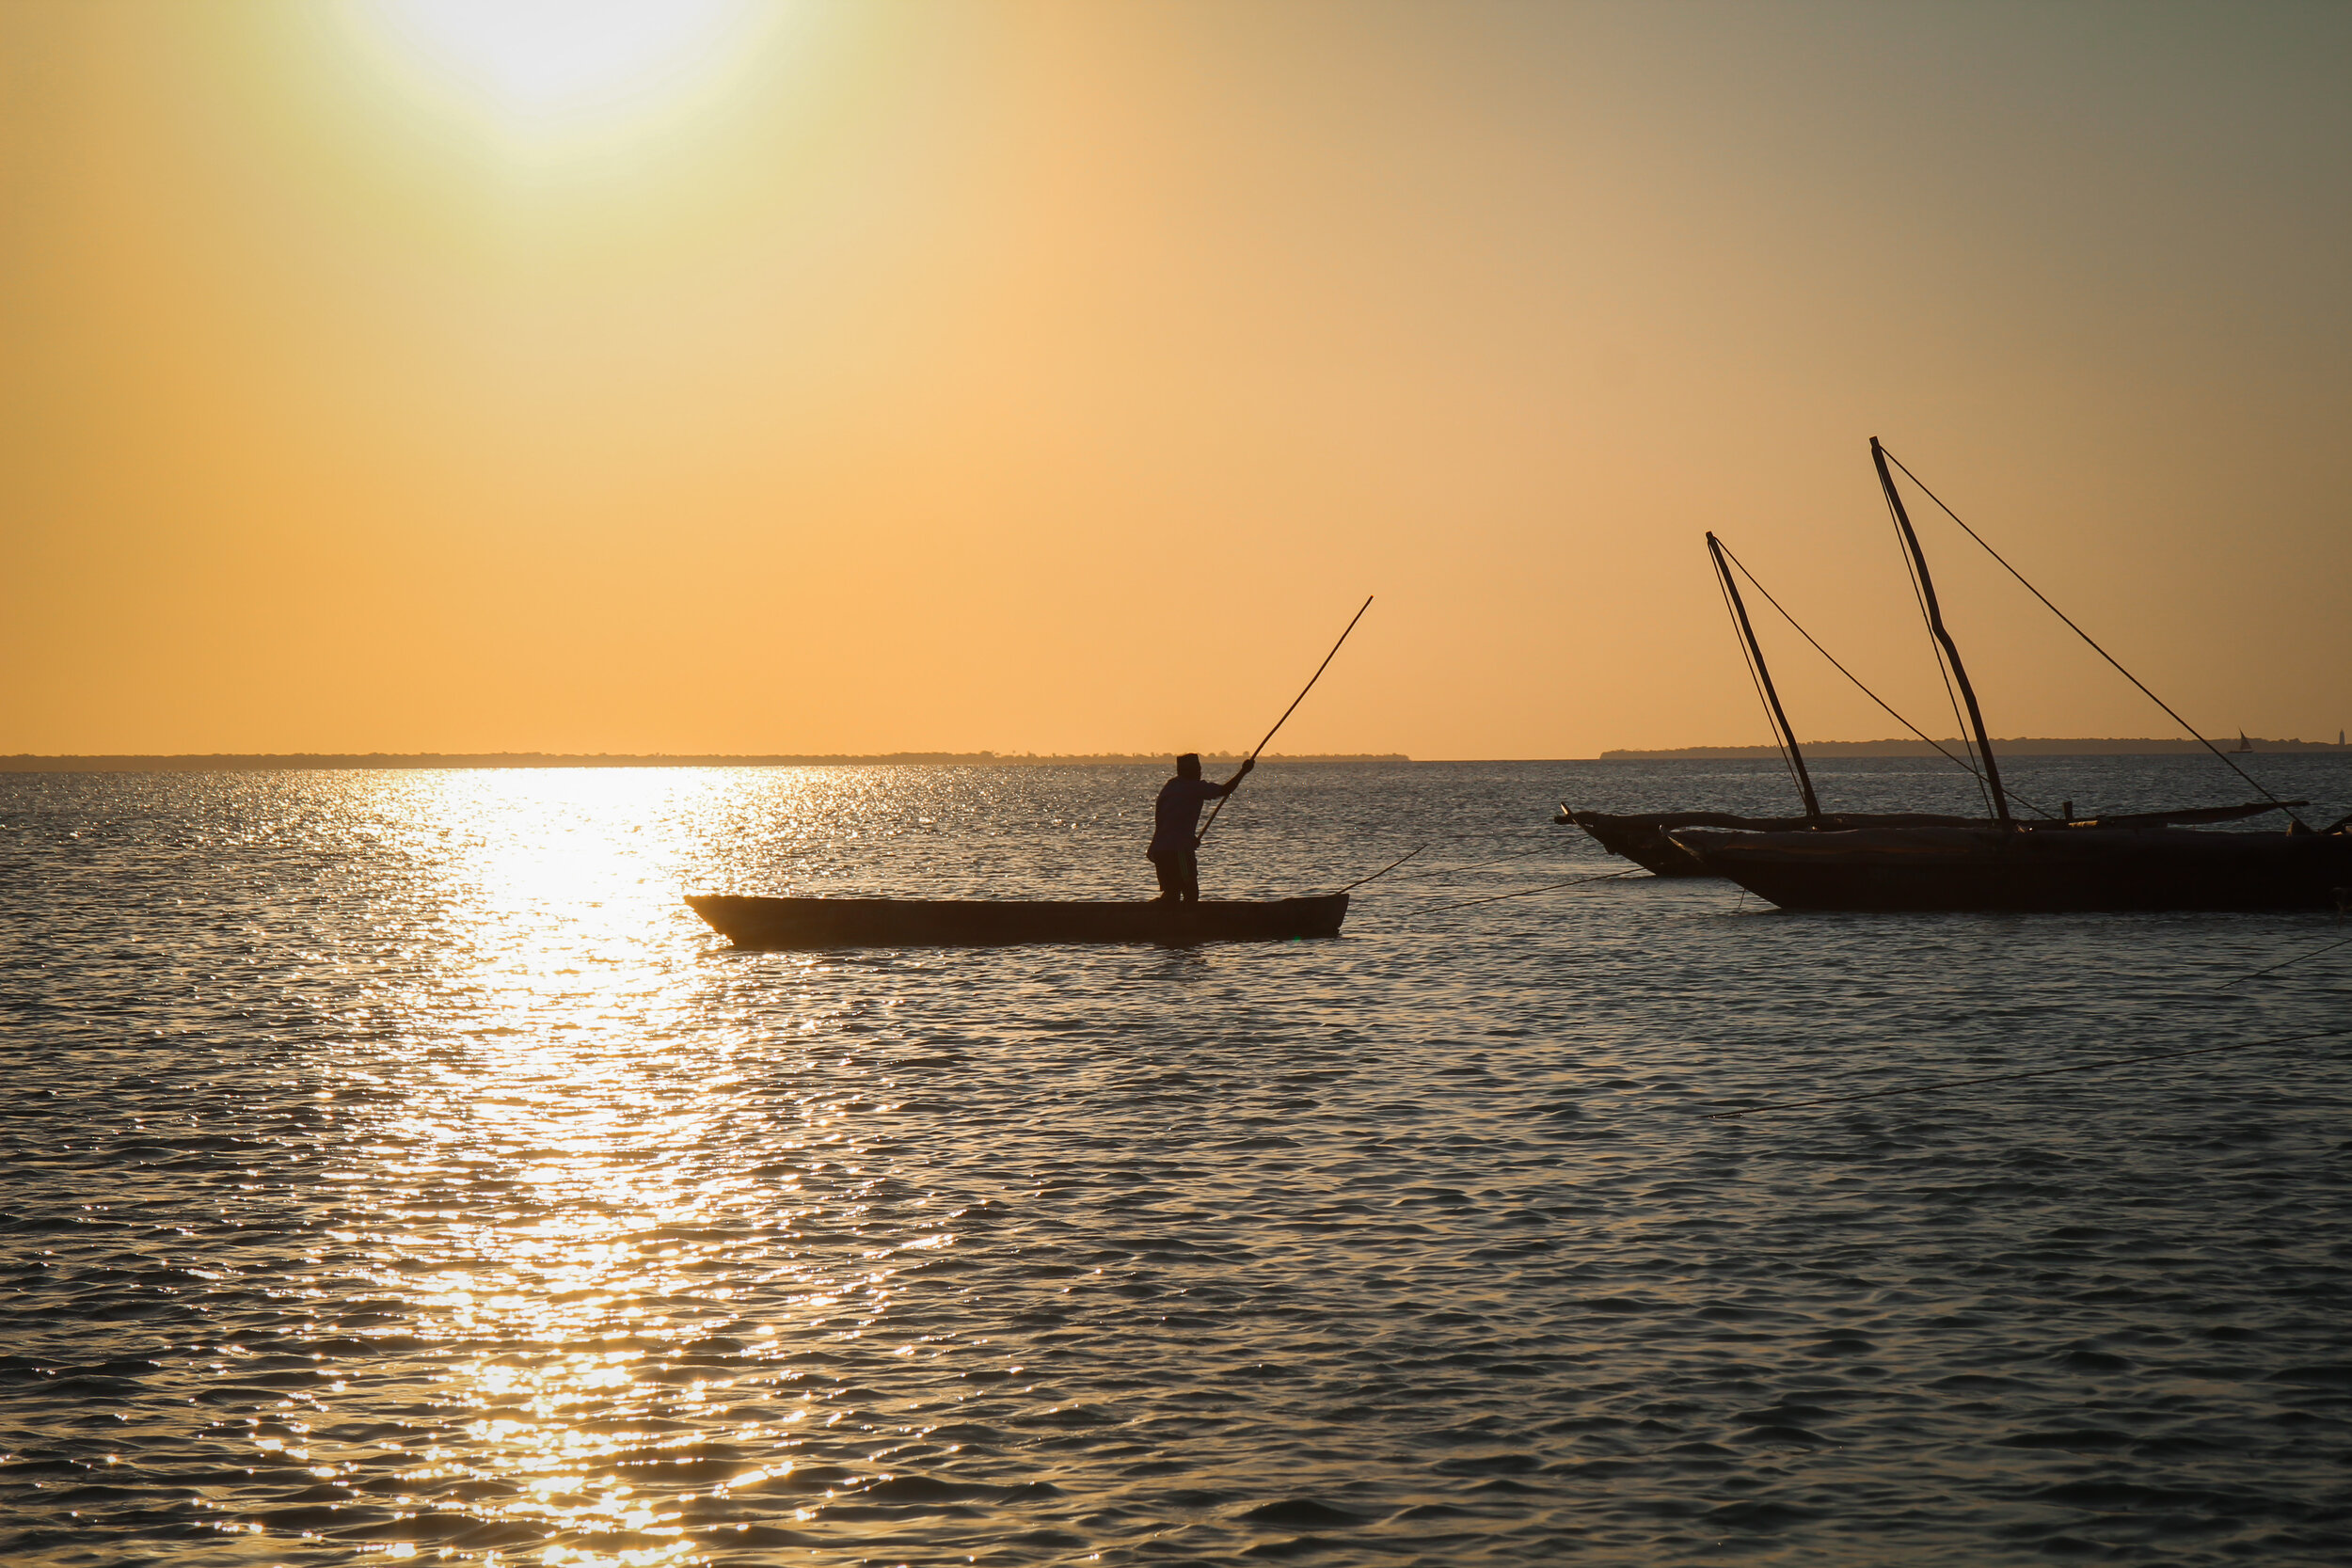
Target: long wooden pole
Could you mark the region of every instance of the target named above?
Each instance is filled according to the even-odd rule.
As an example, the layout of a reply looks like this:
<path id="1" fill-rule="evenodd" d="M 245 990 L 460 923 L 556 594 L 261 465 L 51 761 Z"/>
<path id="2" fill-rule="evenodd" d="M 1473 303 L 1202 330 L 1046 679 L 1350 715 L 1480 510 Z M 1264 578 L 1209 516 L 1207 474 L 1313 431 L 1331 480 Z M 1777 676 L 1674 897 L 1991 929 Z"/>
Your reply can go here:
<path id="1" fill-rule="evenodd" d="M 1714 533 L 1706 532 L 1706 542 L 1758 679 L 1772 718 L 1778 730 L 1798 784 L 1808 818 L 1817 819 L 1822 815 L 1797 741 L 1776 692 L 1741 597 Z"/>
<path id="2" fill-rule="evenodd" d="M 1374 596 L 1369 595 L 1302 690 L 1248 755 L 1248 761 L 1253 763 L 1313 687 L 1371 604 Z M 1219 798 L 1207 822 L 1201 829 L 1199 838 L 1205 839 L 1229 796 Z"/>
<path id="3" fill-rule="evenodd" d="M 1963 698 L 1979 749 L 1996 819 L 2003 828 L 2014 827 L 1978 702 L 1956 645 L 1943 623 L 1937 599 L 1921 547 L 1887 467 L 1886 457 L 1877 437 L 1869 438 L 1874 466 L 1915 568 L 1931 633 L 1943 649 Z"/>

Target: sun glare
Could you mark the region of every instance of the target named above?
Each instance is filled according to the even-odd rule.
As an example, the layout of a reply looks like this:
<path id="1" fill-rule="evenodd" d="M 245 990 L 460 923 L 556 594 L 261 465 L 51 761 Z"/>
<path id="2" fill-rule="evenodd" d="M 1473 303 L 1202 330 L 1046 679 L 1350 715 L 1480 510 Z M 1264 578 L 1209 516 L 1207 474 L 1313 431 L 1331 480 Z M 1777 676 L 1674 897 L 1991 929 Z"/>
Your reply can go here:
<path id="1" fill-rule="evenodd" d="M 359 11 L 373 32 L 400 46 L 409 65 L 425 67 L 442 92 L 453 90 L 479 110 L 531 127 L 596 120 L 660 107 L 710 87 L 748 45 L 755 9 L 743 0 L 365 0 Z"/>

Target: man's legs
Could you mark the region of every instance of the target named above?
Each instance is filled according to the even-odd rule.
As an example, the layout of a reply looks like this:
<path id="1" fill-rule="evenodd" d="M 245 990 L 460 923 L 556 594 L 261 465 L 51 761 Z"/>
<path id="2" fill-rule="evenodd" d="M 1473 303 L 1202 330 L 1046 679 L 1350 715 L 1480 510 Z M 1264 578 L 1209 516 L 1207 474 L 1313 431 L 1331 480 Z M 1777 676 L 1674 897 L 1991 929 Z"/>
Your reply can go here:
<path id="1" fill-rule="evenodd" d="M 1197 858 L 1190 850 L 1152 851 L 1148 857 L 1153 864 L 1161 891 L 1160 901 L 1198 902 L 1200 895 L 1198 882 Z"/>

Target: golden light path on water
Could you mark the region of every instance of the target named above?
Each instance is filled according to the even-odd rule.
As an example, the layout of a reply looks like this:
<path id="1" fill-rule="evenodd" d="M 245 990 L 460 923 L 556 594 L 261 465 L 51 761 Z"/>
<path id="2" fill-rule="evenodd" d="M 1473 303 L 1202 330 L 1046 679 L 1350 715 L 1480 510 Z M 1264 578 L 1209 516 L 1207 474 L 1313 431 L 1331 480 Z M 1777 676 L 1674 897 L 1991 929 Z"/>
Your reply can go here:
<path id="1" fill-rule="evenodd" d="M 380 1233 L 338 1238 L 378 1250 L 373 1284 L 415 1305 L 410 1336 L 481 1348 L 448 1370 L 437 1401 L 474 1407 L 466 1458 L 426 1451 L 419 1482 L 466 1476 L 514 1491 L 503 1500 L 445 1492 L 450 1512 L 643 1542 L 615 1551 L 550 1544 L 540 1553 L 548 1563 L 642 1566 L 694 1559 L 676 1509 L 698 1494 L 650 1496 L 623 1480 L 615 1460 L 658 1461 L 670 1433 L 724 1428 L 724 1393 L 646 1354 L 692 1342 L 736 1293 L 747 1211 L 790 1225 L 788 1176 L 778 1212 L 778 1172 L 700 1174 L 692 1155 L 732 1146 L 739 1083 L 728 1051 L 696 1038 L 671 952 L 649 938 L 675 924 L 682 873 L 739 806 L 722 775 L 619 771 L 441 775 L 410 795 L 407 821 L 389 832 L 422 848 L 455 928 L 434 946 L 437 971 L 418 990 L 417 1039 L 445 1036 L 449 999 L 471 998 L 468 1050 L 429 1049 L 405 1101 L 349 1175 L 388 1205 Z M 825 1279 L 771 1260 L 752 1267 L 817 1322 L 837 1302 Z M 760 1143 L 771 1160 L 839 1139 L 818 1105 L 795 1133 L 763 1127 Z M 770 1423 L 733 1423 L 735 1440 L 777 1447 L 806 1411 Z M 731 1466 L 705 1497 L 791 1471 L 783 1459 L 771 1468 Z M 503 1193 L 503 1212 L 485 1219 L 479 1202 L 444 1208 L 453 1186 Z M 788 789 L 763 801 L 771 824 L 806 794 Z M 884 1270 L 864 1280 L 869 1307 L 882 1305 Z M 754 1339 L 790 1333 L 790 1321 L 751 1328 Z"/>

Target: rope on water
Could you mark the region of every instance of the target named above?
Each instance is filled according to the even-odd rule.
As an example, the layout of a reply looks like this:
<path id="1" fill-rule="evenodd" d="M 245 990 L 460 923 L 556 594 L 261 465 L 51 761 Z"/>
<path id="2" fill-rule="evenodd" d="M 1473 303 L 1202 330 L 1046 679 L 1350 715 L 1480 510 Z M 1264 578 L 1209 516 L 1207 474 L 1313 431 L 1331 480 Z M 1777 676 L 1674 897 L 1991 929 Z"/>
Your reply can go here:
<path id="1" fill-rule="evenodd" d="M 1422 853 L 1431 846 L 1424 844 L 1409 851 L 1371 875 L 1352 882 L 1338 890 L 1341 893 L 1347 893 L 1384 875 Z"/>
<path id="2" fill-rule="evenodd" d="M 2352 943 L 2352 938 L 2346 938 L 2306 952 L 2267 967 L 2222 983 L 2214 989 L 2219 990 L 2268 974 L 2309 958 Z"/>
<path id="3" fill-rule="evenodd" d="M 1911 1094 L 1939 1092 L 1947 1089 L 2010 1082 L 2265 1047 L 2287 1045 L 2352 1035 L 2352 1026 L 2295 1036 L 2179 1051 L 2105 1059 L 2046 1069 L 1935 1081 L 1927 1084 L 1794 1101 L 1772 1101 L 1739 1110 L 1703 1114 L 1703 1119 L 1729 1119 L 1772 1111 L 1794 1110 Z"/>
<path id="4" fill-rule="evenodd" d="M 1529 850 L 1458 866 L 1428 868 L 1417 873 L 1408 873 L 1403 879 L 1447 876 L 1524 859 L 1558 853 L 1558 841 L 1554 840 Z"/>
<path id="5" fill-rule="evenodd" d="M 1440 877 L 1556 852 L 1558 840 L 1551 839 L 1534 848 L 1460 866 L 1430 868 L 1419 873 L 1408 873 L 1403 879 L 1412 879 L 1419 877 Z M 1471 833 L 1441 836 L 1417 847 L 1368 876 L 1344 885 L 1338 892 L 1348 892 L 1385 876 L 1439 843 L 1465 838 L 1490 837 L 1494 834 Z M 1519 832 L 1525 830 L 1504 830 L 1504 832 Z"/>
<path id="6" fill-rule="evenodd" d="M 1584 877 L 1494 895 L 1441 905 L 1407 912 L 1406 919 L 1447 911 L 1524 896 L 1571 886 L 1643 874 L 1643 868 L 1633 867 L 1624 871 Z"/>

